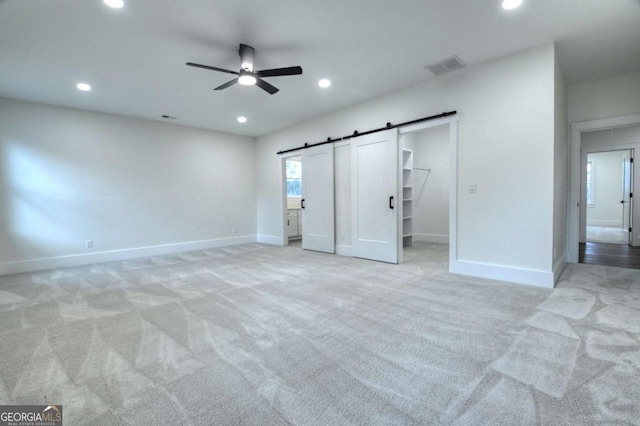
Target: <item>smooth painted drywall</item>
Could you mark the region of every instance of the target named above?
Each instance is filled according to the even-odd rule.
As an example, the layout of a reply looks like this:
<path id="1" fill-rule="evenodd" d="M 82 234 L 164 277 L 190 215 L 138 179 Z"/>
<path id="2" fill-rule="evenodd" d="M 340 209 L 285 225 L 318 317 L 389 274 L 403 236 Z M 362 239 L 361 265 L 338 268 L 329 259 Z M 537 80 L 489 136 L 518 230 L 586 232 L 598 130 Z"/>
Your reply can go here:
<path id="1" fill-rule="evenodd" d="M 557 280 L 563 268 L 567 246 L 567 211 L 569 168 L 568 158 L 569 152 L 569 139 L 567 115 L 568 111 L 568 92 L 562 70 L 556 53 L 555 68 L 554 95 L 555 99 L 554 116 L 554 194 L 552 263 Z"/>
<path id="2" fill-rule="evenodd" d="M 397 123 L 452 110 L 458 110 L 458 260 L 467 262 L 471 265 L 482 264 L 507 268 L 515 281 L 523 270 L 532 275 L 551 272 L 553 237 L 554 172 L 554 69 L 555 57 L 553 44 L 548 44 L 474 67 L 466 68 L 413 87 L 258 138 L 257 150 L 258 212 L 258 234 L 261 241 L 276 241 L 282 233 L 279 181 L 280 168 L 277 151 L 350 134 L 355 130 L 363 131 L 383 126 L 388 122 Z M 478 190 L 475 195 L 466 192 L 469 183 L 476 183 Z"/>
<path id="3" fill-rule="evenodd" d="M 612 152 L 594 153 L 588 154 L 587 159 L 593 163 L 594 170 L 595 202 L 593 206 L 587 206 L 586 212 L 587 216 L 587 225 L 621 227 L 622 225 L 622 207 L 620 203 L 622 196 L 623 168 L 623 157 L 626 151 L 610 151 Z"/>
<path id="4" fill-rule="evenodd" d="M 414 155 L 414 179 L 413 202 L 413 217 L 414 241 L 449 243 L 449 203 L 450 181 L 449 157 L 450 151 L 449 124 L 425 129 L 415 134 Z M 428 171 L 419 169 L 430 169 Z"/>
<path id="5" fill-rule="evenodd" d="M 596 81 L 569 87 L 568 92 L 568 118 L 570 123 L 596 119 L 614 117 L 640 113 L 640 72 L 628 75 Z"/>
<path id="6" fill-rule="evenodd" d="M 416 136 L 416 132 L 412 132 L 414 133 L 407 133 L 399 135 L 399 138 L 398 138 L 400 146 L 403 149 L 407 149 L 413 151 L 415 150 Z"/>
<path id="7" fill-rule="evenodd" d="M 597 149 L 601 151 L 612 150 L 618 149 L 624 145 L 636 145 L 640 144 L 640 124 L 596 131 L 584 132 L 581 135 L 581 145 L 582 149 Z"/>
<path id="8" fill-rule="evenodd" d="M 255 240 L 256 229 L 255 184 L 255 139 L 118 116 L 5 99 L 0 100 L 0 263 L 25 261 L 229 238 L 248 237 Z M 85 248 L 85 240 L 93 240 L 93 249 Z"/>

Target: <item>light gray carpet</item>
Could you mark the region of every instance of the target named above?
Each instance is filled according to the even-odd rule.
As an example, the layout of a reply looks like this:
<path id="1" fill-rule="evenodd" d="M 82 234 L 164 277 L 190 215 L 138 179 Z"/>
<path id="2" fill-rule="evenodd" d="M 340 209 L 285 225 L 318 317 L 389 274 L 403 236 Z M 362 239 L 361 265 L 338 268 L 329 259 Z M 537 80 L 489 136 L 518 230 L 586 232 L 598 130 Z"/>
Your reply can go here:
<path id="1" fill-rule="evenodd" d="M 447 274 L 447 246 L 420 243 L 405 252 L 406 264 L 392 265 L 280 247 L 252 244 L 240 246 L 0 278 L 0 404 L 64 404 L 65 425 L 297 424 L 304 425 L 369 424 L 544 425 L 639 424 L 640 418 L 640 271 L 587 265 L 570 265 L 554 291 Z"/>

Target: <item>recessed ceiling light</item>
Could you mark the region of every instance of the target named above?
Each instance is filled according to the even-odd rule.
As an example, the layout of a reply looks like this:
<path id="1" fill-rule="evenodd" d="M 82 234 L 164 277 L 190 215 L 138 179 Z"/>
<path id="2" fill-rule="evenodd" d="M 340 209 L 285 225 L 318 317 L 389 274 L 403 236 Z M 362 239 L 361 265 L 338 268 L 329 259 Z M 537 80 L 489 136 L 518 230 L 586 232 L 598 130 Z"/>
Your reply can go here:
<path id="1" fill-rule="evenodd" d="M 518 7 L 522 4 L 522 0 L 504 0 L 502 4 L 502 7 L 507 10 L 509 10 L 514 9 Z"/>
<path id="2" fill-rule="evenodd" d="M 103 0 L 104 3 L 110 7 L 115 8 L 122 8 L 124 5 L 124 1 L 122 0 Z"/>
<path id="3" fill-rule="evenodd" d="M 239 116 L 237 119 L 238 122 L 241 123 L 245 123 L 247 122 L 247 118 L 243 116 Z"/>
<path id="4" fill-rule="evenodd" d="M 320 79 L 318 83 L 319 87 L 323 88 L 327 88 L 331 86 L 331 81 L 328 79 Z"/>
<path id="5" fill-rule="evenodd" d="M 91 90 L 91 86 L 89 84 L 83 83 L 78 83 L 76 87 L 77 87 L 78 90 L 85 91 L 89 91 Z"/>

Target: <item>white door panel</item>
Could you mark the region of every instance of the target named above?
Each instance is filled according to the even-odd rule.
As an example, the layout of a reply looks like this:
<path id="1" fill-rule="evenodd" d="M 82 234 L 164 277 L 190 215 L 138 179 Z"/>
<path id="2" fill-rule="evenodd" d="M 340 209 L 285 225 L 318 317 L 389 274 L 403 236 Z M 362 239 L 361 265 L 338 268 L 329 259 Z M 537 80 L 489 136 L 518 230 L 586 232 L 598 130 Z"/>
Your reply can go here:
<path id="1" fill-rule="evenodd" d="M 303 249 L 331 253 L 335 253 L 335 229 L 334 206 L 334 152 L 333 144 L 326 144 L 306 149 L 302 153 L 302 197 L 303 201 L 302 218 L 302 243 Z"/>
<path id="2" fill-rule="evenodd" d="M 398 165 L 397 130 L 393 129 L 352 139 L 352 252 L 353 256 L 392 263 L 398 263 L 398 219 L 396 206 L 398 198 L 397 169 Z"/>

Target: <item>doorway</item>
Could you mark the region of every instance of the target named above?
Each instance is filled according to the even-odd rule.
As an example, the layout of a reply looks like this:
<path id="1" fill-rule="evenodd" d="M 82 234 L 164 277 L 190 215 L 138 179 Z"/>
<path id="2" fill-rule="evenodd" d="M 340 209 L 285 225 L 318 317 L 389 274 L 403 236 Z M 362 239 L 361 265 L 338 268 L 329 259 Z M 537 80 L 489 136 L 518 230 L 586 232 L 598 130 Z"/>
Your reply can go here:
<path id="1" fill-rule="evenodd" d="M 584 189 L 586 206 L 586 233 L 585 242 L 628 245 L 630 244 L 632 208 L 632 167 L 633 149 L 586 153 L 586 170 L 584 184 Z"/>
<path id="2" fill-rule="evenodd" d="M 640 113 L 632 115 L 593 120 L 571 124 L 570 183 L 570 194 L 568 206 L 568 231 L 567 262 L 576 263 L 587 263 L 628 268 L 640 269 L 640 232 L 633 232 L 634 224 L 640 224 L 640 208 L 633 207 L 633 197 L 624 197 L 619 192 L 618 206 L 628 203 L 628 216 L 626 215 L 627 209 L 617 211 L 621 216 L 622 228 L 629 229 L 628 240 L 623 235 L 622 239 L 626 244 L 613 244 L 587 241 L 587 200 L 586 187 L 588 154 L 609 151 L 620 151 L 631 150 L 631 154 L 640 147 Z M 630 186 L 629 195 L 633 192 L 632 187 L 640 187 L 640 173 L 636 168 L 637 163 L 630 159 L 625 167 L 630 168 L 630 174 L 625 172 L 622 184 Z M 599 170 L 597 163 L 595 169 L 596 180 Z M 595 198 L 597 203 L 598 193 L 596 188 Z"/>
<path id="3" fill-rule="evenodd" d="M 291 157 L 283 158 L 285 181 L 286 223 L 286 234 L 285 245 L 291 244 L 301 247 L 302 235 L 302 215 L 301 211 L 302 195 L 302 157 L 298 154 Z"/>
<path id="4" fill-rule="evenodd" d="M 448 263 L 450 272 L 459 273 L 476 273 L 466 268 L 458 261 L 457 250 L 457 209 L 458 189 L 457 160 L 458 116 L 429 121 L 400 128 L 399 159 L 399 194 L 403 195 L 398 226 L 400 239 L 398 243 L 400 264 L 404 260 L 405 248 L 417 243 L 437 243 L 448 244 Z M 407 189 L 405 176 L 408 163 L 411 167 L 411 189 Z M 409 163 L 405 161 L 407 157 L 403 150 L 413 151 Z"/>
<path id="5" fill-rule="evenodd" d="M 449 244 L 450 188 L 450 141 L 449 124 L 443 124 L 400 136 L 400 143 L 403 157 L 403 248 L 405 257 L 411 253 L 410 247 L 428 244 Z"/>
<path id="6" fill-rule="evenodd" d="M 332 144 L 322 144 L 321 146 L 309 147 L 300 152 L 282 157 L 283 197 L 284 212 L 283 245 L 287 245 L 291 242 L 301 241 L 301 249 L 318 251 L 335 254 L 334 192 L 334 150 Z"/>

